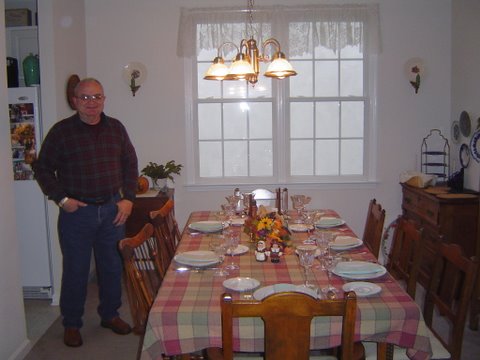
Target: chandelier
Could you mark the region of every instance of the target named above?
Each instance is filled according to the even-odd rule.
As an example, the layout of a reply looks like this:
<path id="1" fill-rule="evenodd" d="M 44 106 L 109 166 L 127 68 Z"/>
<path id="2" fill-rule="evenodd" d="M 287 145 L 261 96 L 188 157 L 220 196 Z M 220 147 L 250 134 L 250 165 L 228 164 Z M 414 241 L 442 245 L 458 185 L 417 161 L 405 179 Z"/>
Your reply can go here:
<path id="1" fill-rule="evenodd" d="M 286 59 L 285 55 L 281 50 L 280 43 L 274 38 L 267 39 L 262 45 L 262 54 L 257 47 L 257 42 L 253 37 L 253 12 L 254 0 L 248 0 L 248 6 L 249 27 L 252 34 L 249 39 L 242 39 L 239 47 L 235 44 L 231 42 L 224 42 L 219 46 L 217 56 L 205 74 L 203 79 L 210 80 L 245 80 L 254 85 L 258 81 L 259 69 L 259 62 L 271 62 L 263 76 L 279 79 L 297 75 L 297 73 Z M 231 46 L 235 48 L 237 52 L 236 57 L 229 68 L 225 63 L 221 54 L 224 47 Z M 265 54 L 265 50 L 268 45 L 275 47 L 275 52 L 271 58 Z"/>

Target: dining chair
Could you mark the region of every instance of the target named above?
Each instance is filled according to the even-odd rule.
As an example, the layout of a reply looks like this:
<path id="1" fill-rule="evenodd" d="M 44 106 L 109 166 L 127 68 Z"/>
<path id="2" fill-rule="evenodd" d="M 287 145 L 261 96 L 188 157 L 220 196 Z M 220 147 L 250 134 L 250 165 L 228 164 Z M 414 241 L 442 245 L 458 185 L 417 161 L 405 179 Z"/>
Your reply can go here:
<path id="1" fill-rule="evenodd" d="M 284 292 L 271 295 L 260 301 L 254 300 L 233 300 L 231 294 L 223 294 L 221 300 L 222 324 L 222 340 L 223 350 L 216 348 L 207 349 L 207 358 L 214 360 L 220 359 L 225 360 L 238 359 L 234 357 L 233 344 L 233 324 L 234 318 L 247 317 L 262 317 L 264 324 L 264 355 L 255 359 L 273 360 L 278 359 L 288 359 L 305 360 L 310 359 L 310 334 L 312 318 L 318 316 L 342 316 L 342 327 L 341 344 L 338 358 L 344 360 L 354 359 L 354 336 L 356 316 L 356 296 L 354 292 L 345 293 L 343 299 L 320 300 L 303 293 L 293 292 Z M 311 358 L 320 359 L 337 359 L 337 356 L 325 355 Z"/>
<path id="2" fill-rule="evenodd" d="M 153 236 L 153 226 L 148 222 L 135 236 L 121 240 L 118 245 L 123 260 L 126 290 L 127 295 L 132 317 L 134 324 L 133 331 L 137 334 L 144 334 L 146 323 L 149 311 L 159 287 L 163 279 L 162 267 L 158 253 L 159 251 L 156 240 Z"/>
<path id="3" fill-rule="evenodd" d="M 253 197 L 255 199 L 257 206 L 262 205 L 266 207 L 275 207 L 279 213 L 281 213 L 288 210 L 288 188 L 277 188 L 274 192 L 267 189 L 260 188 L 252 191 Z"/>
<path id="4" fill-rule="evenodd" d="M 150 218 L 154 228 L 154 234 L 159 242 L 159 246 L 165 250 L 161 253 L 162 263 L 165 268 L 162 270 L 166 271 L 175 254 L 179 242 L 181 238 L 181 236 L 177 222 L 174 215 L 174 201 L 170 199 L 158 210 L 150 211 Z"/>
<path id="5" fill-rule="evenodd" d="M 468 305 L 472 295 L 477 272 L 479 267 L 477 259 L 469 259 L 463 255 L 461 247 L 457 244 L 439 243 L 432 274 L 426 292 L 423 310 L 423 314 L 428 330 L 433 354 L 431 360 L 443 359 L 460 360 L 462 348 L 464 330 L 468 311 Z M 393 355 L 394 360 L 408 360 L 405 349 L 396 346 Z M 365 346 L 367 360 L 375 358 L 369 356 L 369 348 Z"/>
<path id="6" fill-rule="evenodd" d="M 382 235 L 385 218 L 385 211 L 380 204 L 376 203 L 376 199 L 372 199 L 369 203 L 365 226 L 363 236 L 363 242 L 373 255 L 378 259 L 380 250 Z"/>
<path id="7" fill-rule="evenodd" d="M 478 259 L 470 259 L 463 255 L 461 247 L 457 244 L 440 243 L 431 279 L 426 292 L 424 308 L 424 315 L 425 321 L 430 328 L 432 332 L 449 352 L 452 360 L 460 360 L 463 340 L 464 329 L 468 310 L 468 306 L 473 293 L 474 285 L 479 266 Z M 434 313 L 440 315 L 441 318 L 450 324 L 450 330 L 447 334 L 443 334 L 439 329 Z"/>
<path id="8" fill-rule="evenodd" d="M 405 282 L 407 292 L 414 301 L 415 299 L 417 283 L 417 278 L 421 264 L 423 244 L 423 229 L 419 228 L 414 222 L 410 221 L 400 215 L 397 220 L 397 225 L 393 235 L 391 248 L 389 253 L 386 267 L 389 273 L 396 279 Z"/>

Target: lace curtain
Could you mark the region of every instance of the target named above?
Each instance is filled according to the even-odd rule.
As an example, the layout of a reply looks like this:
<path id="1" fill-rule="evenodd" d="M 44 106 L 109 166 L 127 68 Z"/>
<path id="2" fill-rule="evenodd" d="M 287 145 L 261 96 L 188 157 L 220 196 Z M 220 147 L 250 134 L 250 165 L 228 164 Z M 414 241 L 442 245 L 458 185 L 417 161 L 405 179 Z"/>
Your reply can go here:
<path id="1" fill-rule="evenodd" d="M 369 54 L 378 54 L 380 50 L 380 33 L 378 4 L 370 5 L 317 5 L 298 7 L 279 6 L 255 8 L 253 14 L 253 28 L 249 23 L 249 15 L 247 9 L 237 8 L 206 8 L 192 9 L 182 8 L 180 17 L 177 48 L 177 55 L 181 57 L 189 57 L 196 56 L 202 50 L 217 49 L 223 42 L 232 41 L 238 45 L 241 38 L 253 37 L 259 41 L 263 41 L 270 37 L 275 37 L 282 43 L 287 43 L 290 35 L 290 47 L 288 51 L 289 56 L 300 56 L 307 53 L 312 53 L 313 48 L 320 45 L 335 51 L 348 45 L 360 46 L 362 50 Z M 288 26 L 290 26 L 290 34 L 288 34 Z"/>

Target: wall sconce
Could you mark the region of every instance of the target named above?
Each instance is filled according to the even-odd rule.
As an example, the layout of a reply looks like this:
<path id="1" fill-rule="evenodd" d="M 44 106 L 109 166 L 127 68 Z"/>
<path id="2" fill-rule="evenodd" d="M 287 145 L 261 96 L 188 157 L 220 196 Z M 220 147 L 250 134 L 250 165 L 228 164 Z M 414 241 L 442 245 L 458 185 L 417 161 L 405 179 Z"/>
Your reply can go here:
<path id="1" fill-rule="evenodd" d="M 138 62 L 131 62 L 124 66 L 122 76 L 126 84 L 129 86 L 133 96 L 134 96 L 141 86 L 145 81 L 147 76 L 147 72 L 146 68 L 142 63 Z"/>
<path id="2" fill-rule="evenodd" d="M 405 72 L 411 86 L 415 89 L 415 93 L 417 94 L 421 83 L 424 79 L 425 75 L 425 67 L 422 59 L 418 58 L 412 58 L 407 61 L 405 65 Z"/>

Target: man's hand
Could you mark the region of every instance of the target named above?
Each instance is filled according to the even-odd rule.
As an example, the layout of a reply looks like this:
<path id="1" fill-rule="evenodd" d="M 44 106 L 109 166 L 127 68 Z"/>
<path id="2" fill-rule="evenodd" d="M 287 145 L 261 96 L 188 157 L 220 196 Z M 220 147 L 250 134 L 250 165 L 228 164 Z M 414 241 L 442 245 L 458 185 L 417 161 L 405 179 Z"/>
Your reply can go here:
<path id="1" fill-rule="evenodd" d="M 132 211 L 133 206 L 133 202 L 130 201 L 125 199 L 123 199 L 118 202 L 117 203 L 118 211 L 117 215 L 114 220 L 113 224 L 117 226 L 122 225 L 125 223 Z"/>
<path id="2" fill-rule="evenodd" d="M 62 209 L 67 212 L 70 213 L 75 212 L 79 207 L 83 207 L 87 206 L 87 204 L 73 198 L 68 198 L 68 200 L 63 204 Z"/>

